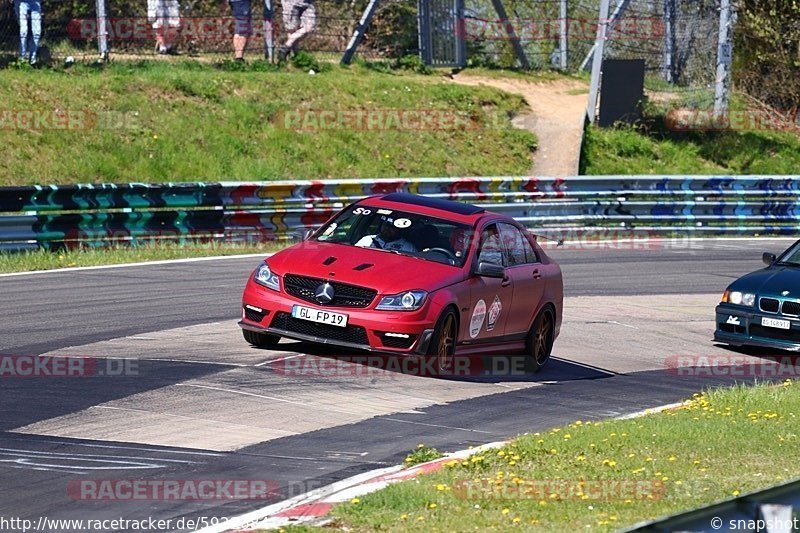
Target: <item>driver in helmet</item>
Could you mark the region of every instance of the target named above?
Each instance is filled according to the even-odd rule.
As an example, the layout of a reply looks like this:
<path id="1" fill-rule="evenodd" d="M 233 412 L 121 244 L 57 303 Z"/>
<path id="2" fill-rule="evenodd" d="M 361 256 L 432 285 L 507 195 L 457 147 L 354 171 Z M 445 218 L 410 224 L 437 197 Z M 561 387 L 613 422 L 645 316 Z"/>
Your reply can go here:
<path id="1" fill-rule="evenodd" d="M 378 234 L 365 236 L 355 243 L 355 246 L 363 247 L 367 247 L 408 252 L 416 252 L 417 250 L 413 244 L 402 236 L 401 225 L 396 224 L 402 219 L 394 220 L 391 218 L 385 218 L 382 222 Z"/>

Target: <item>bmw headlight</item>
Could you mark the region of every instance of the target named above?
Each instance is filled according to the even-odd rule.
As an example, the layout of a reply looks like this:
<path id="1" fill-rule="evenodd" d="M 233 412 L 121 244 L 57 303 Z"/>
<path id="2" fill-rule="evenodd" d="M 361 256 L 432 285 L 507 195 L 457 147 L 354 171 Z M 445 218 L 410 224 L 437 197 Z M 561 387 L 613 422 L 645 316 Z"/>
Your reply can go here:
<path id="1" fill-rule="evenodd" d="M 724 303 L 730 303 L 736 305 L 751 307 L 755 306 L 756 294 L 737 291 L 726 290 L 721 301 Z"/>
<path id="2" fill-rule="evenodd" d="M 427 296 L 427 292 L 420 290 L 413 290 L 398 294 L 384 296 L 376 307 L 377 310 L 404 311 L 411 311 L 419 309 L 423 304 Z"/>
<path id="3" fill-rule="evenodd" d="M 254 280 L 258 283 L 276 291 L 280 291 L 279 280 L 279 276 L 271 271 L 269 267 L 266 263 L 262 263 L 256 270 L 254 276 Z"/>

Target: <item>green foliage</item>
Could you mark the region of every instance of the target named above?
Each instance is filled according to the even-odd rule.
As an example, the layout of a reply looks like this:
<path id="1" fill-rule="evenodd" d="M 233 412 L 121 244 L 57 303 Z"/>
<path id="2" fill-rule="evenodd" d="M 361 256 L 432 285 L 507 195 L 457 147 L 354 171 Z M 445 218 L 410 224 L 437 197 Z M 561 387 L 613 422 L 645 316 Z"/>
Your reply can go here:
<path id="1" fill-rule="evenodd" d="M 443 454 L 433 447 L 426 446 L 423 444 L 419 444 L 418 447 L 407 456 L 404 461 L 404 466 L 408 467 L 442 458 Z"/>
<path id="2" fill-rule="evenodd" d="M 397 59 L 395 63 L 396 68 L 412 71 L 421 74 L 431 74 L 435 71 L 430 67 L 424 64 L 418 55 L 406 55 Z"/>
<path id="3" fill-rule="evenodd" d="M 320 64 L 313 55 L 305 51 L 299 51 L 292 59 L 292 64 L 297 68 L 306 71 L 312 70 L 319 73 L 321 69 Z"/>
<path id="4" fill-rule="evenodd" d="M 734 50 L 734 79 L 737 87 L 765 103 L 780 110 L 790 110 L 800 108 L 800 3 L 796 0 L 742 0 L 738 8 L 739 19 L 734 32 L 735 39 Z"/>

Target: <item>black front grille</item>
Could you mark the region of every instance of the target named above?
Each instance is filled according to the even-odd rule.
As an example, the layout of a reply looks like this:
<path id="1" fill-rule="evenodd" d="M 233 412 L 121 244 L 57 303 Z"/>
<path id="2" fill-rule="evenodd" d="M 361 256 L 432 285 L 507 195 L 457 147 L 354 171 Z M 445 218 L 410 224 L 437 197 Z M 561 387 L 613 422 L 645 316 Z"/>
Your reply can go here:
<path id="1" fill-rule="evenodd" d="M 259 312 L 251 309 L 247 307 L 244 307 L 244 315 L 247 320 L 254 322 L 260 323 L 263 319 L 266 313 L 264 312 Z"/>
<path id="2" fill-rule="evenodd" d="M 328 281 L 334 289 L 334 298 L 329 304 L 321 304 L 315 300 L 315 290 L 327 280 L 294 275 L 285 275 L 283 279 L 284 289 L 287 293 L 300 299 L 320 305 L 338 307 L 364 308 L 369 306 L 378 291 L 333 281 Z"/>
<path id="3" fill-rule="evenodd" d="M 786 330 L 775 328 L 770 328 L 758 325 L 750 325 L 750 335 L 756 337 L 760 337 L 786 341 L 800 343 L 800 330 Z"/>
<path id="4" fill-rule="evenodd" d="M 317 323 L 292 317 L 289 313 L 281 312 L 277 312 L 271 323 L 271 327 L 282 330 L 320 338 L 349 343 L 368 346 L 369 342 L 365 328 L 361 326 L 351 326 L 341 327 Z"/>
<path id="5" fill-rule="evenodd" d="M 402 349 L 407 349 L 411 347 L 416 339 L 416 335 L 409 335 L 408 338 L 401 337 L 387 336 L 385 332 L 380 335 L 382 342 L 382 344 L 386 347 Z"/>
<path id="6" fill-rule="evenodd" d="M 800 315 L 800 303 L 792 301 L 784 301 L 782 307 L 782 313 L 788 315 L 792 315 L 796 316 Z"/>
<path id="7" fill-rule="evenodd" d="M 779 300 L 772 298 L 760 298 L 760 309 L 765 312 L 773 313 L 777 313 L 779 309 L 780 305 Z"/>

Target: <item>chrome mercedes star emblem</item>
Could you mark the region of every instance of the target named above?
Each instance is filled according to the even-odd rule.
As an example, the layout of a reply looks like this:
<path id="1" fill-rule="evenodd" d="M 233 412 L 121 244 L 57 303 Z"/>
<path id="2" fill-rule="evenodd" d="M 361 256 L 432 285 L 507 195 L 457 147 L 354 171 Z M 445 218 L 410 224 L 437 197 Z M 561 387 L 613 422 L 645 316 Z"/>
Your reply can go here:
<path id="1" fill-rule="evenodd" d="M 317 287 L 315 294 L 315 299 L 318 303 L 322 304 L 326 304 L 330 303 L 333 299 L 334 295 L 334 291 L 333 287 L 330 283 L 326 282 Z"/>
<path id="2" fill-rule="evenodd" d="M 782 292 L 782 296 L 787 296 L 791 293 L 789 292 L 791 291 L 785 290 Z"/>

